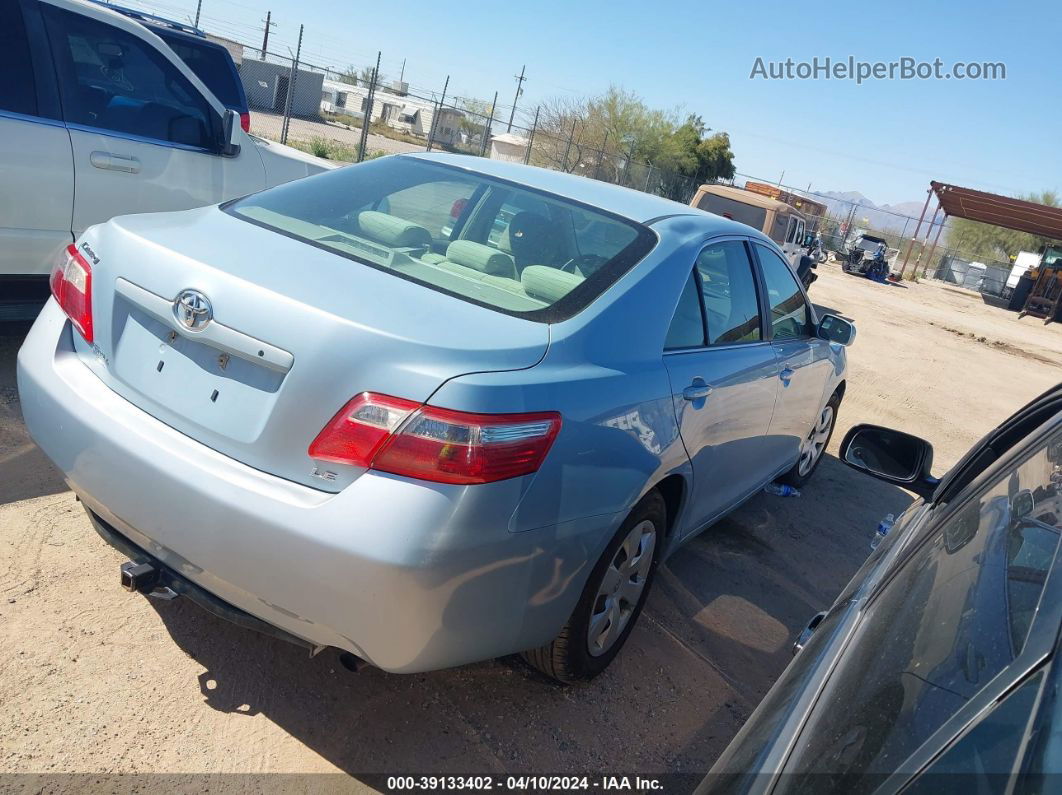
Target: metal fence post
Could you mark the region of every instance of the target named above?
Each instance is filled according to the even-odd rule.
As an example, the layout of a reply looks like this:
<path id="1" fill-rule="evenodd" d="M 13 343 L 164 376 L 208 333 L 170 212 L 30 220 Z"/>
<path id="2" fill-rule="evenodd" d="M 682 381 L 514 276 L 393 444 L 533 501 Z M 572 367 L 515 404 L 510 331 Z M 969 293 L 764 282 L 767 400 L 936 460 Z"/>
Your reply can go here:
<path id="1" fill-rule="evenodd" d="M 441 113 L 448 88 L 449 78 L 448 74 L 444 83 L 444 88 L 435 113 L 433 117 L 432 123 L 427 144 L 426 151 L 430 152 L 432 149 Z"/>
<path id="2" fill-rule="evenodd" d="M 496 90 L 492 105 L 491 105 L 489 117 L 487 122 L 483 129 L 483 138 L 480 155 L 481 157 L 486 155 L 489 139 L 491 135 L 491 128 L 498 96 L 498 92 Z"/>
<path id="3" fill-rule="evenodd" d="M 567 144 L 563 160 L 563 171 L 568 172 L 568 158 L 573 142 L 578 119 L 573 119 L 572 129 Z"/>
<path id="4" fill-rule="evenodd" d="M 600 179 L 600 170 L 602 159 L 609 136 L 609 131 L 606 131 L 602 144 L 602 148 L 598 152 L 598 156 L 596 160 L 594 174 L 594 179 Z"/>
<path id="5" fill-rule="evenodd" d="M 525 165 L 529 163 L 530 158 L 539 116 L 540 106 L 536 108 L 535 115 L 529 136 L 528 142 L 523 161 Z"/>
<path id="6" fill-rule="evenodd" d="M 372 113 L 376 87 L 378 80 L 380 63 L 382 54 L 379 50 L 376 65 L 372 73 L 369 89 L 367 96 L 366 107 L 363 115 L 357 160 L 360 164 L 364 159 L 368 137 L 369 129 L 371 125 Z"/>
<path id="7" fill-rule="evenodd" d="M 288 93 L 282 125 L 281 141 L 282 145 L 287 143 L 290 121 L 300 57 L 304 26 L 300 25 L 297 47 L 288 82 Z"/>

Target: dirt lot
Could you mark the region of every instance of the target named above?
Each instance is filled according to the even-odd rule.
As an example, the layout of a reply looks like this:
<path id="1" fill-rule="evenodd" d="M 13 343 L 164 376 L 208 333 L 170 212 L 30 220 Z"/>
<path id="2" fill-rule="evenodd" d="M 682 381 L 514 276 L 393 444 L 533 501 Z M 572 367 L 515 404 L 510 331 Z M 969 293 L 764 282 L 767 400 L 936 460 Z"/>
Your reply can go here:
<path id="1" fill-rule="evenodd" d="M 20 335 L 0 336 L 0 773 L 348 773 L 352 778 L 313 778 L 331 788 L 356 789 L 379 782 L 379 773 L 581 772 L 686 774 L 680 790 L 706 770 L 787 662 L 792 637 L 811 615 L 830 602 L 864 558 L 876 521 L 910 502 L 908 494 L 855 474 L 829 456 L 800 500 L 759 496 L 674 556 L 662 569 L 644 615 L 624 652 L 610 670 L 590 684 L 564 688 L 546 683 L 516 660 L 502 660 L 427 675 L 397 676 L 370 669 L 355 676 L 340 668 L 331 651 L 309 660 L 296 648 L 229 626 L 183 601 L 162 604 L 122 592 L 117 585 L 120 556 L 96 537 L 80 507 L 24 433 L 15 389 L 14 363 Z M 822 266 L 812 296 L 821 306 L 855 319 L 860 333 L 850 355 L 849 385 L 831 455 L 848 425 L 865 420 L 893 425 L 930 438 L 936 445 L 938 471 L 954 462 L 972 442 L 1021 404 L 1062 379 L 1062 329 L 985 305 L 978 295 L 933 284 L 888 286 L 841 274 L 834 266 Z M 211 782 L 214 789 L 255 789 L 263 780 L 224 776 Z"/>

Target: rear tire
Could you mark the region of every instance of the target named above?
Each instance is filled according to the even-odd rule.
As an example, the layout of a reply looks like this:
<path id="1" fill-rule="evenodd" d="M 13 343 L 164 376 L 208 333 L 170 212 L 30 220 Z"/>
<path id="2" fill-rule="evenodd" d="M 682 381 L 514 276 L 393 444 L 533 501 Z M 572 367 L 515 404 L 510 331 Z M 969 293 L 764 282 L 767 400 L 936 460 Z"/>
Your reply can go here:
<path id="1" fill-rule="evenodd" d="M 803 487 L 811 477 L 821 461 L 831 438 L 835 425 L 841 399 L 839 394 L 834 393 L 820 414 L 808 437 L 801 446 L 801 454 L 796 464 L 782 476 L 778 478 L 777 482 L 799 488 Z"/>
<path id="2" fill-rule="evenodd" d="M 658 563 L 666 526 L 666 507 L 662 495 L 654 489 L 646 494 L 626 518 L 591 572 L 575 610 L 561 631 L 548 645 L 521 654 L 526 662 L 549 677 L 564 683 L 590 679 L 603 671 L 619 653 L 636 622 L 647 598 Z"/>

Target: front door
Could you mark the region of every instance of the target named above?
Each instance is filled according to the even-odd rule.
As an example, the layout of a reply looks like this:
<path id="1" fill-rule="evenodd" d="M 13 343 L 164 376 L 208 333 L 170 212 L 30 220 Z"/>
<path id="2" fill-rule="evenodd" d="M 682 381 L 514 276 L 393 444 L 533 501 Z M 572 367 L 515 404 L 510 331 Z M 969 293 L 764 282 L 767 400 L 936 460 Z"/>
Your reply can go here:
<path id="1" fill-rule="evenodd" d="M 779 385 L 779 366 L 772 345 L 765 339 L 759 307 L 756 282 L 746 243 L 738 239 L 711 242 L 702 250 L 687 281 L 669 331 L 664 358 L 669 375 L 681 436 L 692 463 L 694 479 L 690 497 L 691 527 L 696 530 L 721 515 L 759 487 L 772 475 L 773 463 L 764 447 Z"/>
<path id="2" fill-rule="evenodd" d="M 75 177 L 72 227 L 75 236 L 91 225 L 121 214 L 186 209 L 211 204 L 264 187 L 264 165 L 253 147 L 248 146 L 236 157 L 221 157 L 221 114 L 172 60 L 150 42 L 114 25 L 45 4 L 42 8 L 55 59 L 65 120 L 69 131 Z"/>
<path id="3" fill-rule="evenodd" d="M 830 357 L 830 343 L 815 336 L 815 316 L 789 264 L 772 249 L 757 242 L 754 247 L 761 266 L 770 316 L 772 344 L 781 365 L 779 380 L 781 385 L 769 433 L 771 448 L 782 461 L 796 462 L 802 444 L 816 424 L 829 396 L 824 394 L 833 366 Z"/>

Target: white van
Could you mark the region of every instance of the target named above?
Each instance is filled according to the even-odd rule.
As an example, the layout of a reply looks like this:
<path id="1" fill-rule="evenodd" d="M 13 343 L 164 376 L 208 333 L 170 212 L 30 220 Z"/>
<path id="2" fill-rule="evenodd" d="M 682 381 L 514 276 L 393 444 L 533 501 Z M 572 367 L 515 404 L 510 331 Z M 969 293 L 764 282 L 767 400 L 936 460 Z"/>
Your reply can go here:
<path id="1" fill-rule="evenodd" d="M 47 277 L 55 257 L 87 227 L 121 214 L 184 209 L 221 202 L 336 166 L 281 144 L 254 139 L 241 129 L 239 115 L 225 107 L 161 39 L 137 22 L 98 5 L 74 0 L 0 0 L 0 183 L 0 320 L 33 317 L 48 292 Z"/>

